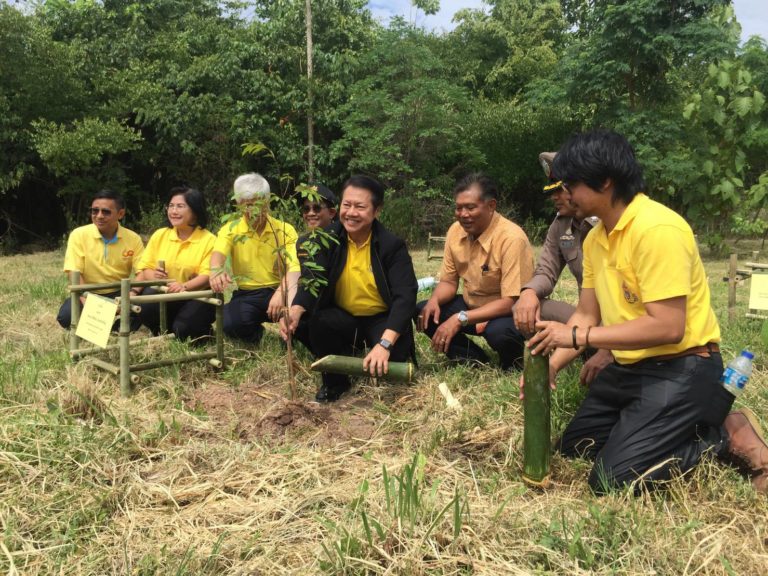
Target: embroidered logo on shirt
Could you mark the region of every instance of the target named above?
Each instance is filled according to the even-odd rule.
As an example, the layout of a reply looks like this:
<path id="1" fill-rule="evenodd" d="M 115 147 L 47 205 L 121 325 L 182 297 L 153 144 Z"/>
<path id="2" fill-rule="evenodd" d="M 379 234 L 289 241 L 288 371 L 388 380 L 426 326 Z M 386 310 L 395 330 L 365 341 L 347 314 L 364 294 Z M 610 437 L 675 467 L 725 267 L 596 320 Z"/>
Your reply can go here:
<path id="1" fill-rule="evenodd" d="M 129 258 L 133 257 L 134 253 L 134 251 L 132 250 L 124 250 L 122 253 L 123 258 Z"/>
<path id="2" fill-rule="evenodd" d="M 633 304 L 639 302 L 639 297 L 630 290 L 626 283 L 623 280 L 622 285 L 622 291 L 625 299 L 628 303 Z"/>

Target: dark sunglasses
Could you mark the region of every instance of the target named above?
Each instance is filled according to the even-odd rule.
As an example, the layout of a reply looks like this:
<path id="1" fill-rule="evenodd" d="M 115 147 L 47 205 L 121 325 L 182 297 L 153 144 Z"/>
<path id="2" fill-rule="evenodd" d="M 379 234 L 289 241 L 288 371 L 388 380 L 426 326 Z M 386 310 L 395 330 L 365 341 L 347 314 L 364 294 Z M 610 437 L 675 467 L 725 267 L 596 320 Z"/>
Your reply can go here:
<path id="1" fill-rule="evenodd" d="M 301 210 L 303 214 L 307 214 L 311 212 L 319 213 L 324 207 L 323 205 L 314 203 L 312 204 L 306 204 L 302 205 Z"/>
<path id="2" fill-rule="evenodd" d="M 90 214 L 93 216 L 98 216 L 100 212 L 101 213 L 105 216 L 109 217 L 113 212 L 111 209 L 99 208 L 94 207 L 90 209 Z"/>

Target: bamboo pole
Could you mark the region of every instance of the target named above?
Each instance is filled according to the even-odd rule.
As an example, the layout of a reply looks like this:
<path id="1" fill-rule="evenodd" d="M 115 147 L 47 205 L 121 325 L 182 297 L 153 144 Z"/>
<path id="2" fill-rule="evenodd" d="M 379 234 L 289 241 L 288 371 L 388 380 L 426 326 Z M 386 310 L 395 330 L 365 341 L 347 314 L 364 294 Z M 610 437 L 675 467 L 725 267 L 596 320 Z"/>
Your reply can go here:
<path id="1" fill-rule="evenodd" d="M 215 321 L 216 358 L 219 363 L 218 368 L 223 368 L 225 364 L 224 353 L 223 315 L 223 307 L 224 299 L 222 294 L 216 294 L 217 299 L 219 300 L 219 304 L 216 308 Z"/>
<path id="2" fill-rule="evenodd" d="M 70 328 L 69 340 L 70 346 L 70 351 L 78 349 L 79 344 L 79 337 L 76 335 L 77 325 L 79 321 L 80 313 L 79 291 L 70 290 L 70 313 L 71 311 Z M 72 281 L 74 285 L 78 285 L 80 280 L 80 271 L 74 270 L 70 272 Z"/>
<path id="3" fill-rule="evenodd" d="M 196 300 L 216 306 L 224 305 L 222 301 L 214 297 L 213 291 L 209 290 L 202 290 L 200 291 L 191 291 L 175 293 L 160 293 L 148 295 L 141 295 L 135 296 L 130 300 L 138 304 L 147 303 L 153 303 L 177 301 L 190 300 Z"/>
<path id="4" fill-rule="evenodd" d="M 120 367 L 110 363 L 97 358 L 89 358 L 89 362 L 100 368 L 117 376 L 120 374 Z"/>
<path id="5" fill-rule="evenodd" d="M 166 359 L 131 365 L 130 370 L 134 372 L 149 370 L 155 368 L 167 366 L 200 360 L 205 360 L 215 358 L 216 354 L 215 352 L 205 352 L 201 353 L 189 354 L 183 357 Z"/>
<path id="6" fill-rule="evenodd" d="M 104 348 L 94 347 L 76 349 L 70 351 L 70 356 L 74 358 L 82 356 L 85 356 L 97 353 L 119 349 L 120 345 L 119 343 L 109 345 Z M 130 341 L 132 345 L 147 343 L 153 341 L 155 341 L 176 338 L 173 333 L 156 336 L 146 337 Z"/>
<path id="7" fill-rule="evenodd" d="M 83 284 L 71 284 L 66 288 L 70 291 L 81 292 L 88 291 L 103 290 L 121 288 L 122 283 L 121 282 Z M 170 280 L 162 279 L 155 279 L 153 280 L 131 281 L 131 287 L 143 287 L 163 284 L 167 284 Z"/>
<path id="8" fill-rule="evenodd" d="M 369 373 L 363 370 L 363 359 L 355 357 L 350 357 L 334 355 L 328 355 L 316 361 L 311 365 L 311 369 L 318 372 L 340 374 L 355 376 L 370 376 Z M 388 362 L 389 371 L 383 378 L 408 382 L 412 382 L 414 378 L 414 365 L 409 362 Z"/>
<path id="9" fill-rule="evenodd" d="M 729 261 L 728 284 L 728 317 L 729 323 L 734 322 L 736 313 L 736 287 L 737 265 L 737 253 L 731 253 Z"/>
<path id="10" fill-rule="evenodd" d="M 551 452 L 551 396 L 549 384 L 549 365 L 548 358 L 542 354 L 531 355 L 527 342 L 524 351 L 524 394 L 523 401 L 524 423 L 523 446 L 523 479 L 526 483 L 539 487 L 546 487 L 549 483 Z"/>
<path id="11" fill-rule="evenodd" d="M 130 310 L 129 306 L 122 306 L 120 316 L 120 329 L 118 337 L 119 342 L 120 370 L 119 375 L 121 394 L 126 397 L 131 395 L 130 366 L 130 351 L 129 347 L 130 329 Z M 130 293 L 131 283 L 130 279 L 123 279 L 121 282 L 121 301 L 130 303 Z"/>

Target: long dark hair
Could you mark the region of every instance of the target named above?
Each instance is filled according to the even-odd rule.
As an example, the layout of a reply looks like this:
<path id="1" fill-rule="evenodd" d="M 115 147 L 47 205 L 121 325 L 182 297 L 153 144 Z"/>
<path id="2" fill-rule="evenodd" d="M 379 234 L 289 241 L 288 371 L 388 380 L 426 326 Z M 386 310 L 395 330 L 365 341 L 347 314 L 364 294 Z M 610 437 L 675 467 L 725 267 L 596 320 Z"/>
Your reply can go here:
<path id="1" fill-rule="evenodd" d="M 208 215 L 206 201 L 202 192 L 194 188 L 183 186 L 179 186 L 171 189 L 168 198 L 169 204 L 174 196 L 182 195 L 185 201 L 195 216 L 197 226 L 201 228 L 206 228 L 208 223 Z M 168 223 L 168 227 L 173 228 L 167 217 L 166 211 L 166 218 Z"/>

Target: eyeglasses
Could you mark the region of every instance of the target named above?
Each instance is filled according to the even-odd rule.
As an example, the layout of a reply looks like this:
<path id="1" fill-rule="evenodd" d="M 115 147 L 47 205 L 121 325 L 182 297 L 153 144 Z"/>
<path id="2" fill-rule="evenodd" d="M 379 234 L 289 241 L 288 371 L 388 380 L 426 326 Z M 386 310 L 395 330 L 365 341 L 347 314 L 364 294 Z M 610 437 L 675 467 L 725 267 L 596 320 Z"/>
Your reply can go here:
<path id="1" fill-rule="evenodd" d="M 170 210 L 175 209 L 182 210 L 187 207 L 187 204 L 182 203 L 176 204 L 171 203 L 167 205 L 167 209 Z"/>
<path id="2" fill-rule="evenodd" d="M 312 204 L 306 204 L 302 205 L 301 210 L 303 214 L 307 214 L 311 212 L 319 213 L 324 207 L 323 205 L 314 203 Z"/>
<path id="3" fill-rule="evenodd" d="M 93 207 L 89 209 L 92 216 L 98 216 L 101 212 L 104 216 L 108 217 L 112 215 L 113 211 L 109 209 Z"/>

